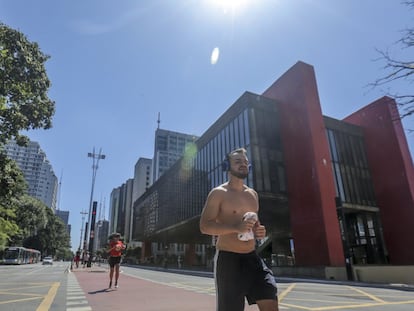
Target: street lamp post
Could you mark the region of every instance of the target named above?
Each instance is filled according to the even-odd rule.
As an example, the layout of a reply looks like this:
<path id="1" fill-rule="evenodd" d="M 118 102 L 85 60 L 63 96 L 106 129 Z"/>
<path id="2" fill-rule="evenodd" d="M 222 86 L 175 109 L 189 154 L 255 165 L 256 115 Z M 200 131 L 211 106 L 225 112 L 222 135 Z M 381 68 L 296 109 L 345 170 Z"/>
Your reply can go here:
<path id="1" fill-rule="evenodd" d="M 98 167 L 100 159 L 105 159 L 105 155 L 103 154 L 102 153 L 102 149 L 100 149 L 98 154 L 95 153 L 95 148 L 93 148 L 93 152 L 92 153 L 88 153 L 88 157 L 92 158 L 93 162 L 92 169 L 93 172 L 92 177 L 92 182 L 90 198 L 88 219 L 89 223 L 88 232 L 85 232 L 86 241 L 89 241 L 91 232 L 90 232 L 92 216 L 92 211 L 93 199 L 94 187 L 96 178 L 96 174 L 99 166 Z M 88 254 L 91 259 L 92 255 L 93 254 Z M 88 247 L 85 248 L 88 249 Z"/>

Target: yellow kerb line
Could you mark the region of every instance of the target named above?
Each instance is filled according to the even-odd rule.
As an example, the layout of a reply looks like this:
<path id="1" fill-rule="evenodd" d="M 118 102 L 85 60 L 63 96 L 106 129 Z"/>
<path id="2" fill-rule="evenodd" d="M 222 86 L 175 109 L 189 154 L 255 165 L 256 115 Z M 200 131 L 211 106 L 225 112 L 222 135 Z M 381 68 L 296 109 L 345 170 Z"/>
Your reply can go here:
<path id="1" fill-rule="evenodd" d="M 60 284 L 59 282 L 55 282 L 52 286 L 42 302 L 36 310 L 37 311 L 48 311 L 55 297 Z"/>
<path id="2" fill-rule="evenodd" d="M 385 303 L 387 302 L 373 295 L 359 289 L 349 286 L 347 286 L 348 288 L 356 291 L 370 298 L 375 301 L 383 303 Z"/>
<path id="3" fill-rule="evenodd" d="M 278 301 L 281 302 L 286 295 L 296 286 L 296 283 L 294 283 L 292 284 L 279 295 L 278 296 Z"/>

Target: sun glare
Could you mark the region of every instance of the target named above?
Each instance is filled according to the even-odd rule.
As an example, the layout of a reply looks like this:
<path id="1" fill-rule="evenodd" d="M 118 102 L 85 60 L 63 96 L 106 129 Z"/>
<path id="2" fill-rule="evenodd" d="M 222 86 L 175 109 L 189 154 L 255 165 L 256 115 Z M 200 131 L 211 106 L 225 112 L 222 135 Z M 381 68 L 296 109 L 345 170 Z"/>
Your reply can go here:
<path id="1" fill-rule="evenodd" d="M 212 52 L 211 57 L 211 64 L 214 65 L 216 64 L 219 58 L 219 48 L 217 47 L 215 47 Z"/>
<path id="2" fill-rule="evenodd" d="M 249 0 L 211 0 L 213 1 L 215 5 L 219 6 L 225 13 L 230 12 L 228 11 L 233 12 L 241 10 L 242 8 L 246 6 Z"/>

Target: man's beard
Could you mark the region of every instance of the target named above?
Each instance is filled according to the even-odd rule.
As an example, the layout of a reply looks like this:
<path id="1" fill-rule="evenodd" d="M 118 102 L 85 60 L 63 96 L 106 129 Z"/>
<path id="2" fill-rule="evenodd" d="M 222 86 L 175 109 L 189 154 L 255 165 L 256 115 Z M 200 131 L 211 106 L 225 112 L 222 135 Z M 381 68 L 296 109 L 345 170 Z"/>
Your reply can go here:
<path id="1" fill-rule="evenodd" d="M 237 171 L 230 169 L 230 173 L 234 176 L 238 178 L 243 179 L 247 178 L 248 174 L 248 170 L 246 173 Z"/>

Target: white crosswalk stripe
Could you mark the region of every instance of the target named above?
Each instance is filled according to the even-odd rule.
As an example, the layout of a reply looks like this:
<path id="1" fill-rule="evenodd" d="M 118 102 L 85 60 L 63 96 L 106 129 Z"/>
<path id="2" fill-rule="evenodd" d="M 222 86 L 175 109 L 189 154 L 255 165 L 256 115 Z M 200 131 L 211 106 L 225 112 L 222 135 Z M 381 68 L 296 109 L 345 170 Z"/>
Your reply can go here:
<path id="1" fill-rule="evenodd" d="M 67 294 L 66 307 L 66 311 L 92 311 L 91 307 L 90 307 L 86 298 L 74 274 L 69 271 L 67 281 Z"/>

